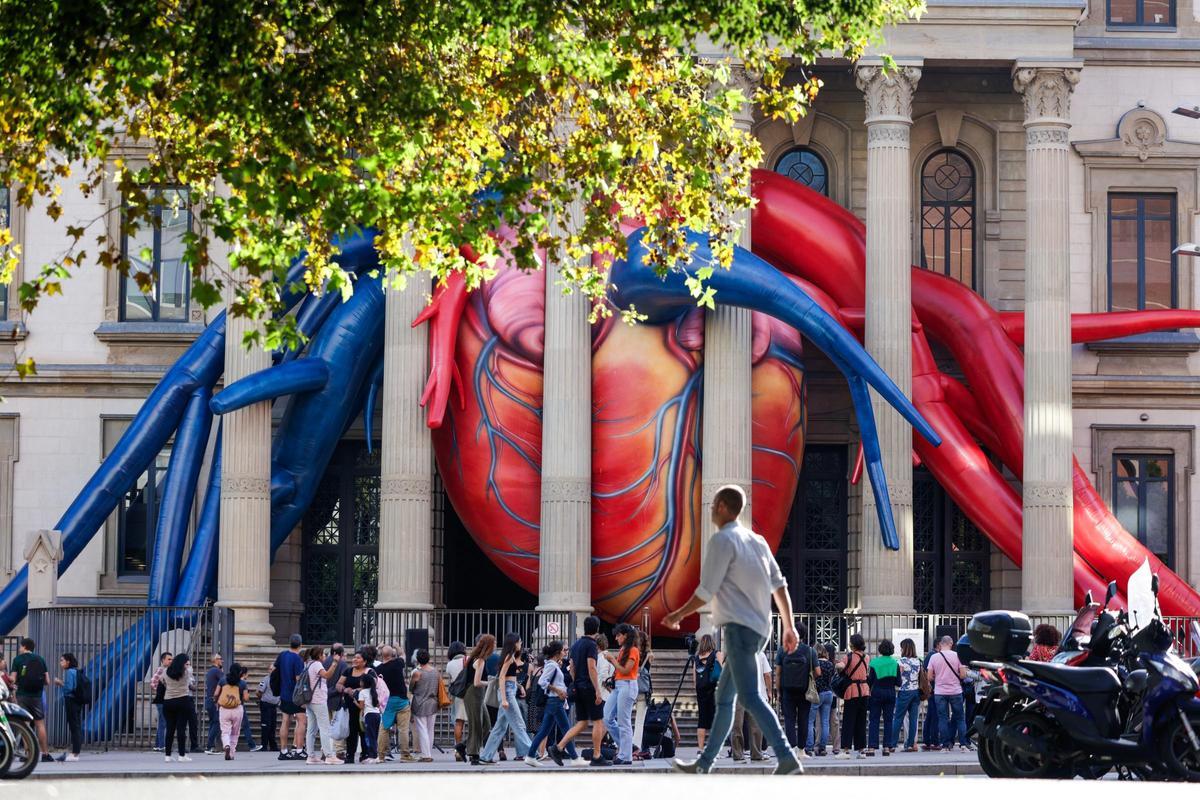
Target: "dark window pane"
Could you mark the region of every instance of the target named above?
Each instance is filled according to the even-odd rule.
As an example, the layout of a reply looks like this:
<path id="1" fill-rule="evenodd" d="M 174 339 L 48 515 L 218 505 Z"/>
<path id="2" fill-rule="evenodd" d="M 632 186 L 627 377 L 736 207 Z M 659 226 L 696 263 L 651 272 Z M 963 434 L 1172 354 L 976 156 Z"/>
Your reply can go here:
<path id="1" fill-rule="evenodd" d="M 776 164 L 775 171 L 788 177 L 822 194 L 828 194 L 828 171 L 824 161 L 817 153 L 807 148 L 797 148 L 784 154 Z"/>
<path id="2" fill-rule="evenodd" d="M 1168 566 L 1172 566 L 1173 519 L 1174 490 L 1173 456 L 1114 454 L 1113 510 L 1122 526 Z"/>
<path id="3" fill-rule="evenodd" d="M 1173 197 L 1161 195 L 1151 195 L 1143 198 L 1144 207 L 1146 215 L 1165 217 L 1169 219 L 1173 216 L 1174 210 L 1174 206 Z"/>
<path id="4" fill-rule="evenodd" d="M 1139 527 L 1138 504 L 1138 483 L 1133 481 L 1118 481 L 1115 487 L 1114 496 L 1114 512 L 1122 526 L 1136 537 Z"/>
<path id="5" fill-rule="evenodd" d="M 1114 456 L 1114 473 L 1117 478 L 1135 478 L 1139 476 L 1140 472 L 1139 468 L 1140 463 L 1136 457 L 1118 456 Z"/>
<path id="6" fill-rule="evenodd" d="M 1142 24 L 1149 25 L 1171 25 L 1173 21 L 1173 0 L 1144 0 L 1142 19 Z"/>
<path id="7" fill-rule="evenodd" d="M 1138 225 L 1136 219 L 1126 220 L 1113 219 L 1110 224 L 1110 256 L 1111 262 L 1110 307 L 1112 311 L 1138 310 Z"/>
<path id="8" fill-rule="evenodd" d="M 1108 9 L 1108 17 L 1110 23 L 1117 24 L 1136 24 L 1137 20 L 1137 0 L 1108 0 L 1109 4 Z"/>
<path id="9" fill-rule="evenodd" d="M 1173 307 L 1172 286 L 1173 237 L 1172 233 L 1173 223 L 1169 220 L 1147 220 L 1144 224 L 1145 235 L 1144 252 L 1145 296 L 1144 309 L 1168 309 Z"/>
<path id="10" fill-rule="evenodd" d="M 142 222 L 138 230 L 124 238 L 125 253 L 130 262 L 129 273 L 123 280 L 124 301 L 121 311 L 123 321 L 187 321 L 190 286 L 190 271 L 183 257 L 186 244 L 184 237 L 191 225 L 187 191 L 179 188 L 155 189 L 155 201 L 153 205 L 154 223 Z M 149 277 L 142 283 L 153 284 L 144 290 L 137 280 L 139 275 Z"/>
<path id="11" fill-rule="evenodd" d="M 921 202 L 922 242 L 921 265 L 925 268 L 950 276 L 969 286 L 974 284 L 974 257 L 975 181 L 973 168 L 965 157 L 953 150 L 945 150 L 934 154 L 924 163 L 921 179 L 922 195 Z"/>

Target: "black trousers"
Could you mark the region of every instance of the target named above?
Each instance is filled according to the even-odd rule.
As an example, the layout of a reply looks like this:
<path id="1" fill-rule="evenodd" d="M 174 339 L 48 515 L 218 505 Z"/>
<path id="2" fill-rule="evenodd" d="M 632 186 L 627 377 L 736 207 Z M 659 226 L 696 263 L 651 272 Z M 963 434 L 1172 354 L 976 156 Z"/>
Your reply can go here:
<path id="1" fill-rule="evenodd" d="M 355 702 L 348 705 L 349 717 L 349 729 L 348 736 L 346 740 L 346 748 L 347 754 L 346 759 L 347 763 L 354 763 L 362 732 L 360 722 L 361 711 Z M 367 751 L 366 742 L 363 742 L 363 747 L 364 755 Z"/>
<path id="2" fill-rule="evenodd" d="M 273 704 L 259 702 L 260 714 L 260 738 L 264 751 L 271 752 L 278 750 L 277 733 L 277 718 L 278 706 Z"/>
<path id="3" fill-rule="evenodd" d="M 846 750 L 854 749 L 861 750 L 866 749 L 867 741 L 867 716 L 869 697 L 859 697 L 857 698 L 844 700 L 841 730 L 841 749 Z"/>
<path id="4" fill-rule="evenodd" d="M 76 755 L 80 754 L 82 746 L 82 718 L 83 706 L 75 700 L 68 697 L 65 701 L 66 720 L 68 726 L 71 745 L 71 752 Z"/>
<path id="5" fill-rule="evenodd" d="M 165 755 L 170 756 L 172 752 L 172 744 L 177 741 L 179 754 L 185 756 L 187 752 L 185 748 L 188 728 L 195 725 L 195 713 L 194 704 L 191 697 L 183 697 L 164 700 L 161 709 L 166 719 Z"/>
<path id="6" fill-rule="evenodd" d="M 784 731 L 790 746 L 804 748 L 807 737 L 807 724 L 809 715 L 810 703 L 805 699 L 806 689 L 795 689 L 783 688 L 780 693 L 780 701 L 784 719 Z"/>
<path id="7" fill-rule="evenodd" d="M 199 741 L 198 728 L 198 716 L 193 698 L 189 696 L 187 698 L 190 715 L 187 720 L 187 725 L 192 751 L 197 753 L 202 752 Z M 181 755 L 185 751 L 181 751 Z"/>

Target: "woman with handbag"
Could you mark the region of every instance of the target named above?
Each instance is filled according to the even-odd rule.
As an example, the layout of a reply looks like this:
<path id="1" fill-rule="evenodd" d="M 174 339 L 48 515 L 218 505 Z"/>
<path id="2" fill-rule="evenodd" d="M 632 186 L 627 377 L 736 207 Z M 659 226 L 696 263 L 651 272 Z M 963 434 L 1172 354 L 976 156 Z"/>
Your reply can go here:
<path id="1" fill-rule="evenodd" d="M 455 760 L 459 762 L 467 761 L 464 739 L 464 729 L 468 718 L 464 699 L 448 692 L 451 699 L 451 717 L 453 725 Z M 445 675 L 447 686 L 454 685 L 456 681 L 465 668 L 466 648 L 462 642 L 455 641 L 450 644 L 448 651 L 448 659 L 445 669 Z"/>
<path id="2" fill-rule="evenodd" d="M 517 700 L 518 681 L 517 676 L 518 663 L 522 660 L 522 643 L 518 634 L 508 633 L 505 638 L 496 677 L 499 708 L 497 721 L 479 754 L 478 762 L 482 764 L 492 764 L 507 732 L 511 731 L 514 737 L 518 759 L 528 752 L 531 742 Z"/>
<path id="3" fill-rule="evenodd" d="M 484 697 L 488 684 L 485 667 L 487 660 L 496 649 L 496 638 L 491 634 L 481 634 L 477 640 L 474 648 L 465 660 L 468 690 L 464 698 L 467 717 L 467 740 L 465 746 L 467 757 L 472 765 L 480 765 L 479 753 L 490 734 L 491 725 L 484 701 Z"/>
<path id="4" fill-rule="evenodd" d="M 151 704 L 157 707 L 157 725 L 154 751 L 163 751 L 166 728 L 166 720 L 162 707 L 165 691 L 165 685 L 162 681 L 163 676 L 173 660 L 172 652 L 163 652 L 160 656 L 160 662 L 151 679 L 150 686 L 152 694 Z"/>
<path id="5" fill-rule="evenodd" d="M 922 682 L 923 672 L 921 659 L 917 657 L 914 641 L 909 637 L 900 641 L 901 655 L 898 661 L 898 676 L 899 684 L 892 732 L 890 739 L 893 747 L 898 746 L 900 731 L 907 718 L 907 731 L 904 752 L 917 752 L 916 743 L 917 726 L 921 700 L 925 699 L 922 690 L 922 683 L 927 684 L 927 679 Z"/>
<path id="6" fill-rule="evenodd" d="M 415 655 L 417 666 L 411 677 L 410 693 L 411 711 L 418 742 L 419 761 L 425 763 L 432 762 L 432 745 L 434 737 L 434 724 L 440 703 L 440 693 L 445 691 L 438 674 L 430 662 L 430 653 L 422 648 Z"/>
<path id="7" fill-rule="evenodd" d="M 308 662 L 302 675 L 299 680 L 307 680 L 307 686 L 311 688 L 311 700 L 305 706 L 306 722 L 306 750 L 309 754 L 306 763 L 312 765 L 320 764 L 339 765 L 346 763 L 337 757 L 333 746 L 334 739 L 328 705 L 328 680 L 339 671 L 342 658 L 340 653 L 334 653 L 328 669 L 323 664 L 324 649 L 319 646 L 313 646 L 308 652 Z M 324 759 L 315 750 L 318 732 Z"/>
<path id="8" fill-rule="evenodd" d="M 841 735 L 841 751 L 836 757 L 846 759 L 851 758 L 851 750 L 858 750 L 858 758 L 865 758 L 867 713 L 870 691 L 867 681 L 869 673 L 869 658 L 866 654 L 865 638 L 857 632 L 850 637 L 850 650 L 845 658 L 836 665 L 839 674 L 835 678 L 833 689 L 843 700 L 843 711 Z"/>
<path id="9" fill-rule="evenodd" d="M 837 699 L 831 687 L 831 682 L 835 673 L 836 648 L 828 643 L 819 648 L 815 675 L 817 702 L 811 705 L 806 730 L 805 753 L 810 756 L 815 755 L 823 757 L 827 755 L 827 746 L 831 739 L 831 721 L 836 722 L 835 705 Z"/>

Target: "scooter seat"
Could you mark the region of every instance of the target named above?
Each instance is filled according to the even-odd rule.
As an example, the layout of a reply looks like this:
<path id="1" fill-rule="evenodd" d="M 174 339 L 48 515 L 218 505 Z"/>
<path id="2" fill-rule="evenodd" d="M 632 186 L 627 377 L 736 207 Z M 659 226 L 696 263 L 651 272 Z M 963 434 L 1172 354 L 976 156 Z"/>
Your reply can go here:
<path id="1" fill-rule="evenodd" d="M 1098 693 L 1116 691 L 1121 688 L 1121 683 L 1115 669 L 1104 667 L 1076 667 L 1058 664 L 1022 660 L 1020 664 L 1039 678 L 1068 687 L 1079 693 Z"/>

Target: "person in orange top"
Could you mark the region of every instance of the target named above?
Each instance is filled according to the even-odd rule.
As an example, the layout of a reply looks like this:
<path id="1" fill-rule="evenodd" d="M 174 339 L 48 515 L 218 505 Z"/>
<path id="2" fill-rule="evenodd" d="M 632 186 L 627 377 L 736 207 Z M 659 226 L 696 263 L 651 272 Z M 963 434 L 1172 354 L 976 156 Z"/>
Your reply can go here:
<path id="1" fill-rule="evenodd" d="M 613 662 L 615 686 L 605 703 L 604 720 L 606 728 L 615 735 L 618 751 L 614 765 L 632 765 L 633 739 L 632 713 L 637 697 L 638 672 L 641 655 L 636 645 L 636 633 L 634 628 L 626 623 L 620 623 L 613 631 L 619 650 L 617 656 L 603 655 Z"/>
<path id="2" fill-rule="evenodd" d="M 841 753 L 836 757 L 843 758 L 850 758 L 852 749 L 857 750 L 859 759 L 864 757 L 867 743 L 866 731 L 867 709 L 870 690 L 867 681 L 870 660 L 866 653 L 866 645 L 862 634 L 854 633 L 850 639 L 850 650 L 845 658 L 836 665 L 836 669 L 844 674 L 851 681 L 843 696 L 843 713 L 841 735 Z"/>

